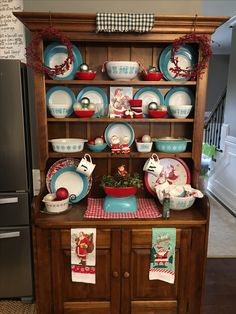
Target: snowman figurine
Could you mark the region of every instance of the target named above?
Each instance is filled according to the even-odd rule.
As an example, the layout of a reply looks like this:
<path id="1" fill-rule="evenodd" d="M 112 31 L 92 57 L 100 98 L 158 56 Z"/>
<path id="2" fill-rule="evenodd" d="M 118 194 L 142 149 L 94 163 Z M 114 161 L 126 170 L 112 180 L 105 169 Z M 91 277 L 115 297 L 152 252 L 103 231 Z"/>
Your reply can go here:
<path id="1" fill-rule="evenodd" d="M 115 135 L 114 134 L 111 138 L 111 150 L 112 154 L 115 153 L 120 153 L 121 151 L 121 146 L 119 137 Z"/>

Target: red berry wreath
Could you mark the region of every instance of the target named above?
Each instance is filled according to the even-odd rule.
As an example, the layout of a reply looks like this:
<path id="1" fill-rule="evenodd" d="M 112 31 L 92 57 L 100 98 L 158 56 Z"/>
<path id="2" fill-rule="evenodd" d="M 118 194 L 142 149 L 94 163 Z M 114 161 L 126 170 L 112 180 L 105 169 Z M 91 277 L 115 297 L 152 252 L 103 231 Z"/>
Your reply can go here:
<path id="1" fill-rule="evenodd" d="M 197 36 L 195 32 L 192 32 L 176 39 L 174 41 L 172 45 L 171 54 L 171 62 L 176 66 L 169 69 L 174 73 L 174 77 L 180 76 L 184 78 L 195 80 L 197 77 L 202 78 L 202 76 L 208 64 L 209 59 L 212 55 L 212 51 L 210 43 L 210 39 L 205 35 L 198 35 Z M 195 43 L 199 45 L 200 56 L 199 61 L 198 63 L 184 69 L 181 68 L 178 64 L 178 57 L 175 56 L 181 46 L 185 46 L 188 43 Z"/>
<path id="2" fill-rule="evenodd" d="M 72 45 L 68 38 L 60 32 L 51 26 L 34 33 L 34 34 L 30 43 L 26 48 L 27 65 L 32 68 L 33 68 L 35 72 L 46 74 L 46 72 L 49 76 L 53 77 L 60 74 L 64 74 L 69 68 L 72 63 L 73 63 L 74 59 L 72 48 Z M 61 65 L 55 65 L 55 67 L 50 67 L 45 65 L 42 61 L 41 56 L 39 56 L 35 48 L 42 39 L 46 39 L 51 40 L 59 39 L 62 44 L 66 46 L 67 52 L 67 57 Z"/>

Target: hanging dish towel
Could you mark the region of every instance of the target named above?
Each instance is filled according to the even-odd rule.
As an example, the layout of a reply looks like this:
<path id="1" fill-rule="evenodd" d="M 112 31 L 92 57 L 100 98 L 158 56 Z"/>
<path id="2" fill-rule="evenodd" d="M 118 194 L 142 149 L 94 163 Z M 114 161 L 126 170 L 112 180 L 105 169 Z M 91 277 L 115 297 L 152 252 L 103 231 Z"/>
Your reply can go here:
<path id="1" fill-rule="evenodd" d="M 152 228 L 152 238 L 151 257 L 149 275 L 149 279 L 152 280 L 158 279 L 173 284 L 175 279 L 175 258 L 176 236 L 176 228 Z"/>
<path id="2" fill-rule="evenodd" d="M 154 24 L 154 14 L 150 13 L 145 14 L 127 13 L 97 13 L 96 18 L 96 31 L 99 32 L 138 32 L 142 33 L 151 31 Z"/>
<path id="3" fill-rule="evenodd" d="M 79 282 L 95 284 L 96 282 L 96 228 L 77 228 L 75 229 L 71 229 L 71 264 L 72 282 Z"/>

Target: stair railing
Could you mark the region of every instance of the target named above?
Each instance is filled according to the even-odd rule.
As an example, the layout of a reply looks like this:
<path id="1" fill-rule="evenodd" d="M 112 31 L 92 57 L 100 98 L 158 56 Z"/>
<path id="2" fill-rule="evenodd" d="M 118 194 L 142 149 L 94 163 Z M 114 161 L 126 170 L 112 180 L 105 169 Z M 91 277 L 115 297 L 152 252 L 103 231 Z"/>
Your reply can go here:
<path id="1" fill-rule="evenodd" d="M 226 94 L 226 87 L 225 89 L 214 106 L 209 116 L 205 122 L 204 131 L 204 142 L 210 145 L 214 145 L 217 151 L 221 151 L 220 147 L 221 133 L 221 129 L 224 119 L 224 113 Z"/>

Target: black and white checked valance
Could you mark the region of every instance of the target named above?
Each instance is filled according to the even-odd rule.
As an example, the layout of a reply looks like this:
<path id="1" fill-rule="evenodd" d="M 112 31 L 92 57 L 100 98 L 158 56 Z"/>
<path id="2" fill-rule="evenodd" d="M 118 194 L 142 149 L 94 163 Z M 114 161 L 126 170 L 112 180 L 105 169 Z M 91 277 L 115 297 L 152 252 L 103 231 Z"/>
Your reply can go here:
<path id="1" fill-rule="evenodd" d="M 149 32 L 152 28 L 154 24 L 154 14 L 149 14 L 151 13 L 146 14 L 126 13 L 97 13 L 96 18 L 96 31 L 99 32 L 138 32 L 142 33 L 145 32 Z"/>

